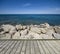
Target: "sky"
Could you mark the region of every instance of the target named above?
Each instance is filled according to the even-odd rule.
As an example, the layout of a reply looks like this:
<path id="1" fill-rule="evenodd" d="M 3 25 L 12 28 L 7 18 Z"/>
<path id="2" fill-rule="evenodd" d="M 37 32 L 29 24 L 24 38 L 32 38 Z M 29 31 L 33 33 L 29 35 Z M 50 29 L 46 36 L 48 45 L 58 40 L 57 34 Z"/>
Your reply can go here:
<path id="1" fill-rule="evenodd" d="M 60 0 L 0 0 L 0 14 L 60 14 Z"/>

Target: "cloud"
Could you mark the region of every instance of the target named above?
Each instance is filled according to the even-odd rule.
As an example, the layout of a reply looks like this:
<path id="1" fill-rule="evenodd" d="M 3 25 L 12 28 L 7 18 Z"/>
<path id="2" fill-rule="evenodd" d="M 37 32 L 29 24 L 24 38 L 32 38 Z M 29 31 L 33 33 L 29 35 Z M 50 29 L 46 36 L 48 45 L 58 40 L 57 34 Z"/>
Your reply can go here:
<path id="1" fill-rule="evenodd" d="M 26 3 L 22 6 L 25 7 L 29 7 L 31 4 L 30 3 Z"/>
<path id="2" fill-rule="evenodd" d="M 56 11 L 60 11 L 60 8 L 56 8 Z"/>

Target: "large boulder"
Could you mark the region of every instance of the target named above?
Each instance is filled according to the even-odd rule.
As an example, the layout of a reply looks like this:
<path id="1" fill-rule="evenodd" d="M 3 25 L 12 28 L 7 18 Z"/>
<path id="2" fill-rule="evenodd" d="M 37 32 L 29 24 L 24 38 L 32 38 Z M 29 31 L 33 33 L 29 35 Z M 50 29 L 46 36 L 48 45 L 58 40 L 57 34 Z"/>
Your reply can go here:
<path id="1" fill-rule="evenodd" d="M 35 27 L 31 27 L 30 31 L 40 34 L 41 34 L 41 30 L 39 28 Z"/>
<path id="2" fill-rule="evenodd" d="M 30 30 L 30 26 L 28 25 L 27 24 L 27 29 Z"/>
<path id="3" fill-rule="evenodd" d="M 1 31 L 0 34 L 1 35 L 5 33 L 4 31 Z"/>
<path id="4" fill-rule="evenodd" d="M 35 33 L 36 32 L 29 31 L 28 38 L 29 39 L 42 39 L 39 34 Z"/>
<path id="5" fill-rule="evenodd" d="M 50 25 L 47 23 L 43 23 L 45 24 L 40 24 L 40 27 L 43 28 L 50 28 Z"/>
<path id="6" fill-rule="evenodd" d="M 2 34 L 0 35 L 0 39 L 10 39 L 11 37 L 11 35 L 7 33 L 6 34 Z"/>
<path id="7" fill-rule="evenodd" d="M 40 29 L 42 34 L 45 34 L 47 32 L 45 28 L 38 28 Z"/>
<path id="8" fill-rule="evenodd" d="M 43 24 L 48 28 L 50 28 L 50 25 L 47 23 Z"/>
<path id="9" fill-rule="evenodd" d="M 56 33 L 53 33 L 53 37 L 56 39 L 60 39 L 60 34 Z"/>
<path id="10" fill-rule="evenodd" d="M 12 39 L 20 39 L 20 34 L 21 33 L 17 32 L 12 36 Z"/>
<path id="11" fill-rule="evenodd" d="M 27 27 L 28 26 L 22 26 L 23 28 L 24 31 Z"/>
<path id="12" fill-rule="evenodd" d="M 11 28 L 11 30 L 9 32 L 9 34 L 13 35 L 14 34 L 17 32 L 15 27 Z"/>
<path id="13" fill-rule="evenodd" d="M 8 24 L 6 25 L 2 25 L 1 28 L 5 31 L 3 32 L 8 32 L 12 29 L 16 27 L 13 26 Z"/>
<path id="14" fill-rule="evenodd" d="M 20 32 L 21 36 L 27 35 L 28 34 L 28 30 L 26 29 L 21 31 Z"/>
<path id="15" fill-rule="evenodd" d="M 22 30 L 23 28 L 21 24 L 20 25 L 16 25 L 16 29 L 18 30 Z"/>
<path id="16" fill-rule="evenodd" d="M 31 27 L 31 30 L 30 31 L 40 34 L 43 33 L 44 35 L 47 31 L 46 32 L 45 28 L 41 28 L 35 27 Z"/>
<path id="17" fill-rule="evenodd" d="M 46 34 L 42 34 L 40 35 L 42 39 L 53 39 L 53 37 Z"/>
<path id="18" fill-rule="evenodd" d="M 0 28 L 0 32 L 4 31 L 2 30 L 4 29 Z"/>
<path id="19" fill-rule="evenodd" d="M 55 26 L 54 28 L 55 32 L 60 34 L 60 27 L 59 26 Z"/>
<path id="20" fill-rule="evenodd" d="M 52 34 L 55 33 L 53 29 L 52 30 L 48 30 L 46 33 L 46 35 L 50 36 L 48 37 L 53 37 Z"/>

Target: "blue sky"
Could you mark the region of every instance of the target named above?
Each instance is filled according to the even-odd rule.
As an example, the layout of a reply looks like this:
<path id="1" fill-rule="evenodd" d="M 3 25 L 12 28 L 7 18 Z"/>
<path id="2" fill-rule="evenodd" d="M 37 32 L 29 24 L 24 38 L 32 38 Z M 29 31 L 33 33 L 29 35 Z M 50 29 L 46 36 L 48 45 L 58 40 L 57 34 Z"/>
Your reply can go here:
<path id="1" fill-rule="evenodd" d="M 0 14 L 60 14 L 60 0 L 0 0 Z"/>

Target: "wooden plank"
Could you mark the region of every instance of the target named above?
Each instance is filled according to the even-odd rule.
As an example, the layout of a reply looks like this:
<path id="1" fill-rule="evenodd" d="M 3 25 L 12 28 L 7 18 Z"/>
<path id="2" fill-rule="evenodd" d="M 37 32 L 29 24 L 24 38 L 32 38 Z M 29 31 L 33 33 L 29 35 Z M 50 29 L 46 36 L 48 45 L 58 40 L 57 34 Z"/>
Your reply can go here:
<path id="1" fill-rule="evenodd" d="M 58 54 L 59 53 L 55 50 L 57 49 L 53 47 L 51 43 L 47 41 L 47 42 L 49 45 L 51 49 L 54 53 L 54 54 Z"/>
<path id="2" fill-rule="evenodd" d="M 40 51 L 38 45 L 36 41 L 34 41 L 35 51 L 36 54 L 40 54 Z"/>
<path id="3" fill-rule="evenodd" d="M 48 43 L 46 42 L 48 41 L 44 41 L 44 43 L 46 47 L 49 52 L 49 54 L 54 54 L 53 50 L 52 49 Z"/>
<path id="4" fill-rule="evenodd" d="M 45 52 L 40 42 L 41 41 L 37 41 L 38 47 L 39 45 L 40 53 L 41 54 L 45 54 Z"/>
<path id="5" fill-rule="evenodd" d="M 4 41 L 4 44 L 3 42 L 0 46 L 1 49 L 6 43 L 7 42 L 9 41 Z"/>
<path id="6" fill-rule="evenodd" d="M 26 53 L 27 41 L 24 41 L 21 51 L 21 54 L 26 54 Z"/>
<path id="7" fill-rule="evenodd" d="M 14 54 L 19 44 L 19 42 L 18 40 L 14 47 L 11 53 L 9 54 Z"/>
<path id="8" fill-rule="evenodd" d="M 23 45 L 24 42 L 22 41 L 21 40 L 17 50 L 15 54 L 21 54 L 21 52 Z"/>
<path id="9" fill-rule="evenodd" d="M 55 45 L 53 41 L 48 42 L 51 44 L 54 49 L 56 53 L 56 54 L 60 54 L 59 53 L 60 50 L 56 48 L 58 47 L 56 46 Z"/>
<path id="10" fill-rule="evenodd" d="M 6 53 L 9 49 L 13 43 L 13 41 L 11 41 L 11 43 L 4 49 L 3 54 L 7 54 Z"/>
<path id="11" fill-rule="evenodd" d="M 47 41 L 42 41 L 43 45 L 45 46 L 44 51 L 45 49 L 46 54 L 51 54 L 48 48 L 49 48 L 49 47 L 46 42 Z"/>
<path id="12" fill-rule="evenodd" d="M 45 54 L 49 54 L 49 52 L 45 46 L 44 42 L 42 41 L 40 41 L 45 52 Z"/>
<path id="13" fill-rule="evenodd" d="M 18 41 L 19 43 L 16 48 L 16 51 L 13 53 L 15 54 L 19 47 L 20 43 L 20 41 Z"/>
<path id="14" fill-rule="evenodd" d="M 30 54 L 30 50 L 32 49 L 28 48 L 32 46 L 28 44 L 31 42 L 27 41 L 27 43 L 26 54 Z"/>
<path id="15" fill-rule="evenodd" d="M 55 49 L 56 47 L 56 51 L 57 49 L 60 54 L 60 45 L 59 47 L 60 43 L 58 46 L 57 42 L 53 41 L 50 41 L 50 42 Z"/>
<path id="16" fill-rule="evenodd" d="M 0 41 L 0 46 L 3 42 L 4 44 L 4 41 Z"/>
<path id="17" fill-rule="evenodd" d="M 13 43 L 10 48 L 9 48 L 5 54 L 10 54 L 13 48 L 17 41 L 13 41 Z"/>
<path id="18" fill-rule="evenodd" d="M 35 52 L 35 46 L 33 41 L 32 40 L 30 44 L 31 54 L 35 54 L 36 50 Z"/>
<path id="19" fill-rule="evenodd" d="M 11 42 L 12 41 L 8 41 L 5 45 L 4 43 L 4 47 L 3 45 L 1 49 L 0 48 L 0 53 L 3 54 L 5 49 Z"/>

